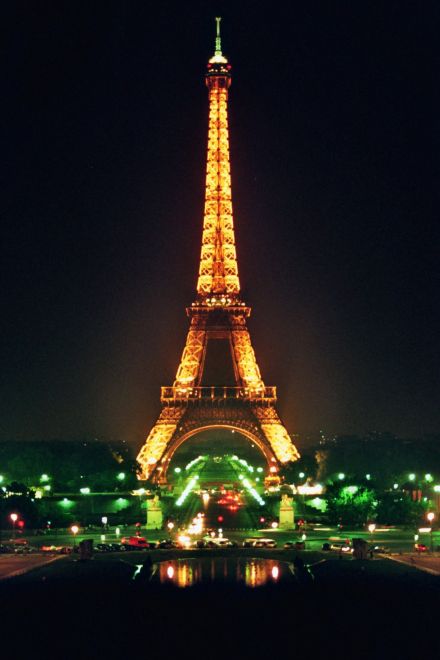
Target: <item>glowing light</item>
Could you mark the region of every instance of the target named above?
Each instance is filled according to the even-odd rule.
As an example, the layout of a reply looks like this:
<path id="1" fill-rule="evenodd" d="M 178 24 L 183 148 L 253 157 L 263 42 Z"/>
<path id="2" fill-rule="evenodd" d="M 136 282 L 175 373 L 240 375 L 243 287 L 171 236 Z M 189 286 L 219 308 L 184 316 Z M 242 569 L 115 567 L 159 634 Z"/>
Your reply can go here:
<path id="1" fill-rule="evenodd" d="M 344 480 L 345 478 L 345 474 L 341 472 L 339 473 L 338 474 L 338 479 L 340 480 Z"/>
<path id="2" fill-rule="evenodd" d="M 51 489 L 51 485 L 46 485 L 43 487 L 45 491 L 50 491 Z"/>
<path id="3" fill-rule="evenodd" d="M 433 489 L 435 493 L 436 492 L 440 492 L 440 485 L 435 485 Z"/>
<path id="4" fill-rule="evenodd" d="M 367 474 L 365 475 L 367 480 L 371 480 L 371 474 Z"/>
<path id="5" fill-rule="evenodd" d="M 299 474 L 299 478 L 301 478 L 301 479 L 305 477 L 305 473 L 304 472 L 300 472 Z"/>
<path id="6" fill-rule="evenodd" d="M 376 524 L 372 523 L 371 523 L 369 524 L 368 525 L 368 530 L 371 534 L 372 533 L 374 532 L 376 528 Z"/>
<path id="7" fill-rule="evenodd" d="M 419 533 L 430 533 L 432 528 L 430 527 L 421 527 L 418 529 Z"/>
<path id="8" fill-rule="evenodd" d="M 271 570 L 272 579 L 277 580 L 279 576 L 279 570 L 278 566 L 273 566 Z"/>
<path id="9" fill-rule="evenodd" d="M 102 516 L 101 519 L 102 524 L 106 525 L 108 522 L 108 517 L 106 516 Z"/>
<path id="10" fill-rule="evenodd" d="M 170 520 L 167 524 L 167 528 L 171 531 L 174 527 L 174 523 L 171 521 Z"/>
<path id="11" fill-rule="evenodd" d="M 209 501 L 210 497 L 210 496 L 208 492 L 204 492 L 202 497 L 203 499 L 204 504 L 207 505 Z"/>
<path id="12" fill-rule="evenodd" d="M 263 468 L 262 467 L 258 467 L 257 470 L 257 472 L 261 473 L 263 472 Z"/>
<path id="13" fill-rule="evenodd" d="M 191 461 L 185 466 L 185 470 L 187 471 L 189 470 L 195 465 L 206 458 L 206 456 L 198 456 L 198 457 Z"/>
<path id="14" fill-rule="evenodd" d="M 243 479 L 242 483 L 248 491 L 257 501 L 261 506 L 265 504 L 264 500 L 261 497 L 249 481 L 248 479 Z"/>
<path id="15" fill-rule="evenodd" d="M 409 475 L 409 479 L 410 481 L 414 481 L 416 477 L 417 476 L 413 473 L 410 473 Z"/>
<path id="16" fill-rule="evenodd" d="M 72 525 L 71 527 L 71 531 L 75 536 L 78 533 L 79 529 L 78 525 Z"/>
<path id="17" fill-rule="evenodd" d="M 393 489 L 396 489 L 394 490 L 398 489 L 399 486 L 398 483 L 394 483 L 393 485 Z"/>
<path id="18" fill-rule="evenodd" d="M 119 474 L 118 472 L 117 478 L 118 480 L 123 481 L 125 478 L 125 474 L 124 472 L 120 472 Z"/>
<path id="19" fill-rule="evenodd" d="M 90 488 L 88 487 L 82 487 L 84 488 L 80 488 L 80 493 L 85 494 L 89 494 L 90 492 Z"/>
<path id="20" fill-rule="evenodd" d="M 167 568 L 167 576 L 169 579 L 173 579 L 174 575 L 174 571 L 175 573 L 173 566 L 169 565 Z"/>
<path id="21" fill-rule="evenodd" d="M 140 496 L 144 494 L 146 492 L 144 488 L 140 488 L 132 491 L 132 494 L 136 496 Z"/>
<path id="22" fill-rule="evenodd" d="M 433 512 L 428 512 L 426 515 L 427 520 L 428 520 L 431 524 L 435 517 L 435 513 Z"/>
<path id="23" fill-rule="evenodd" d="M 176 502 L 176 506 L 181 506 L 190 492 L 192 491 L 196 484 L 198 479 L 198 475 L 193 476 L 188 483 L 180 496 Z"/>
<path id="24" fill-rule="evenodd" d="M 323 492 L 323 487 L 321 484 L 311 485 L 306 484 L 304 485 L 297 486 L 297 492 L 302 495 L 321 495 Z"/>
<path id="25" fill-rule="evenodd" d="M 46 474 L 42 474 L 40 478 L 40 481 L 45 482 L 49 481 L 49 476 Z"/>
<path id="26" fill-rule="evenodd" d="M 11 521 L 14 523 L 16 522 L 18 518 L 18 514 L 14 513 L 11 513 L 10 516 Z"/>
<path id="27" fill-rule="evenodd" d="M 105 542 L 106 538 L 106 535 L 105 534 L 101 534 L 100 536 L 101 542 Z"/>
<path id="28" fill-rule="evenodd" d="M 277 529 L 278 527 L 278 523 L 275 521 L 271 523 L 271 527 L 274 529 Z"/>
<path id="29" fill-rule="evenodd" d="M 190 547 L 191 540 L 189 536 L 184 534 L 180 535 L 179 535 L 177 540 L 183 547 L 188 548 Z"/>
<path id="30" fill-rule="evenodd" d="M 175 469 L 174 467 L 174 472 L 178 474 L 179 473 L 181 473 L 181 469 L 180 467 L 176 467 Z"/>
<path id="31" fill-rule="evenodd" d="M 118 527 L 117 526 L 115 530 L 115 534 L 118 538 L 120 534 L 120 528 Z"/>
<path id="32" fill-rule="evenodd" d="M 1 484 L 4 480 L 4 479 L 3 475 L 0 475 L 0 482 Z"/>
<path id="33" fill-rule="evenodd" d="M 351 485 L 353 486 L 347 486 L 342 490 L 351 495 L 352 495 L 358 492 L 359 489 L 358 486 L 357 486 Z"/>
<path id="34" fill-rule="evenodd" d="M 431 474 L 430 473 L 426 473 L 428 474 L 425 474 L 425 480 L 428 482 L 432 482 L 433 480 L 433 478 Z"/>

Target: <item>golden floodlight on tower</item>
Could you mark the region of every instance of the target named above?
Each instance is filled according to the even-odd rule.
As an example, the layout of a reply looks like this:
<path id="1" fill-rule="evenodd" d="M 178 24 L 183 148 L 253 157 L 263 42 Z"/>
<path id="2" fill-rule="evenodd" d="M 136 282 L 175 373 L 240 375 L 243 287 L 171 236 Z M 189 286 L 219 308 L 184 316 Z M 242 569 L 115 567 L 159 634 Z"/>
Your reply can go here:
<path id="1" fill-rule="evenodd" d="M 142 469 L 141 479 L 151 478 L 157 482 L 165 482 L 167 469 L 172 456 L 180 445 L 195 434 L 208 429 L 227 428 L 243 434 L 261 450 L 273 472 L 277 471 L 279 464 L 297 460 L 299 454 L 276 410 L 276 387 L 264 385 L 246 324 L 252 309 L 241 300 L 234 229 L 229 150 L 228 109 L 228 95 L 231 82 L 231 66 L 222 52 L 220 29 L 220 18 L 216 18 L 217 26 L 214 55 L 209 59 L 205 79 L 209 97 L 209 112 L 205 194 L 202 240 L 196 298 L 187 311 L 190 323 L 186 342 L 173 386 L 162 387 L 161 396 L 162 410 L 137 457 Z M 212 342 L 228 341 L 235 382 L 234 387 L 221 383 L 205 384 L 203 380 L 206 355 Z"/>

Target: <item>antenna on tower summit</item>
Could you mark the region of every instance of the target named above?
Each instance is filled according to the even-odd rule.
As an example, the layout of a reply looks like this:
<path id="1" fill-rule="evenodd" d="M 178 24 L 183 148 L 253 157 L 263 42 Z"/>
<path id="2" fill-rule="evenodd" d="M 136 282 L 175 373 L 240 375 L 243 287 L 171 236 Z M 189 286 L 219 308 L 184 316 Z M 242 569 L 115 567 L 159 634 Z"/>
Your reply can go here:
<path id="1" fill-rule="evenodd" d="M 215 51 L 215 55 L 222 55 L 221 44 L 220 27 L 221 17 L 216 17 L 215 19 L 217 24 L 216 29 L 216 34 Z"/>

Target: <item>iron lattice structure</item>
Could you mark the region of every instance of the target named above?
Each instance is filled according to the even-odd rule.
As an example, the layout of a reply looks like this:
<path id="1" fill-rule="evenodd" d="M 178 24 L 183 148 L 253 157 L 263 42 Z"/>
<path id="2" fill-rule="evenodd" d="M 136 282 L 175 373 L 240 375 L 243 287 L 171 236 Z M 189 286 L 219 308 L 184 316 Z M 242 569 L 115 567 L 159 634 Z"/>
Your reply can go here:
<path id="1" fill-rule="evenodd" d="M 162 410 L 137 458 L 142 468 L 141 478 L 164 482 L 171 457 L 179 446 L 191 436 L 203 430 L 213 428 L 229 428 L 245 435 L 259 447 L 274 471 L 279 464 L 298 459 L 299 454 L 276 410 L 276 388 L 264 386 L 247 327 L 247 320 L 252 310 L 241 300 L 234 232 L 229 153 L 228 114 L 228 92 L 231 82 L 231 66 L 222 53 L 219 26 L 221 20 L 217 18 L 216 54 L 209 60 L 206 79 L 209 95 L 209 122 L 204 216 L 201 252 L 196 301 L 187 310 L 191 325 L 173 386 L 162 388 L 161 396 Z M 235 379 L 235 387 L 214 385 L 206 387 L 202 385 L 206 353 L 210 340 L 228 340 Z"/>

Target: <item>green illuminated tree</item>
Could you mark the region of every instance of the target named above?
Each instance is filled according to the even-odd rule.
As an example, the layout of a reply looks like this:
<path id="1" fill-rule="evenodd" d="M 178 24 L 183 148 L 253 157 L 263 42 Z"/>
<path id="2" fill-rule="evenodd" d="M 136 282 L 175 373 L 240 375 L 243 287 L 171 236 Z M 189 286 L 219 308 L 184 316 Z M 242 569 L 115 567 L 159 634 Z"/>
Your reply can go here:
<path id="1" fill-rule="evenodd" d="M 335 483 L 327 488 L 325 500 L 327 504 L 327 514 L 330 522 L 335 523 L 340 523 L 345 526 L 350 525 L 361 526 L 374 517 L 377 504 L 377 499 L 375 491 L 364 486 L 345 486 Z"/>

